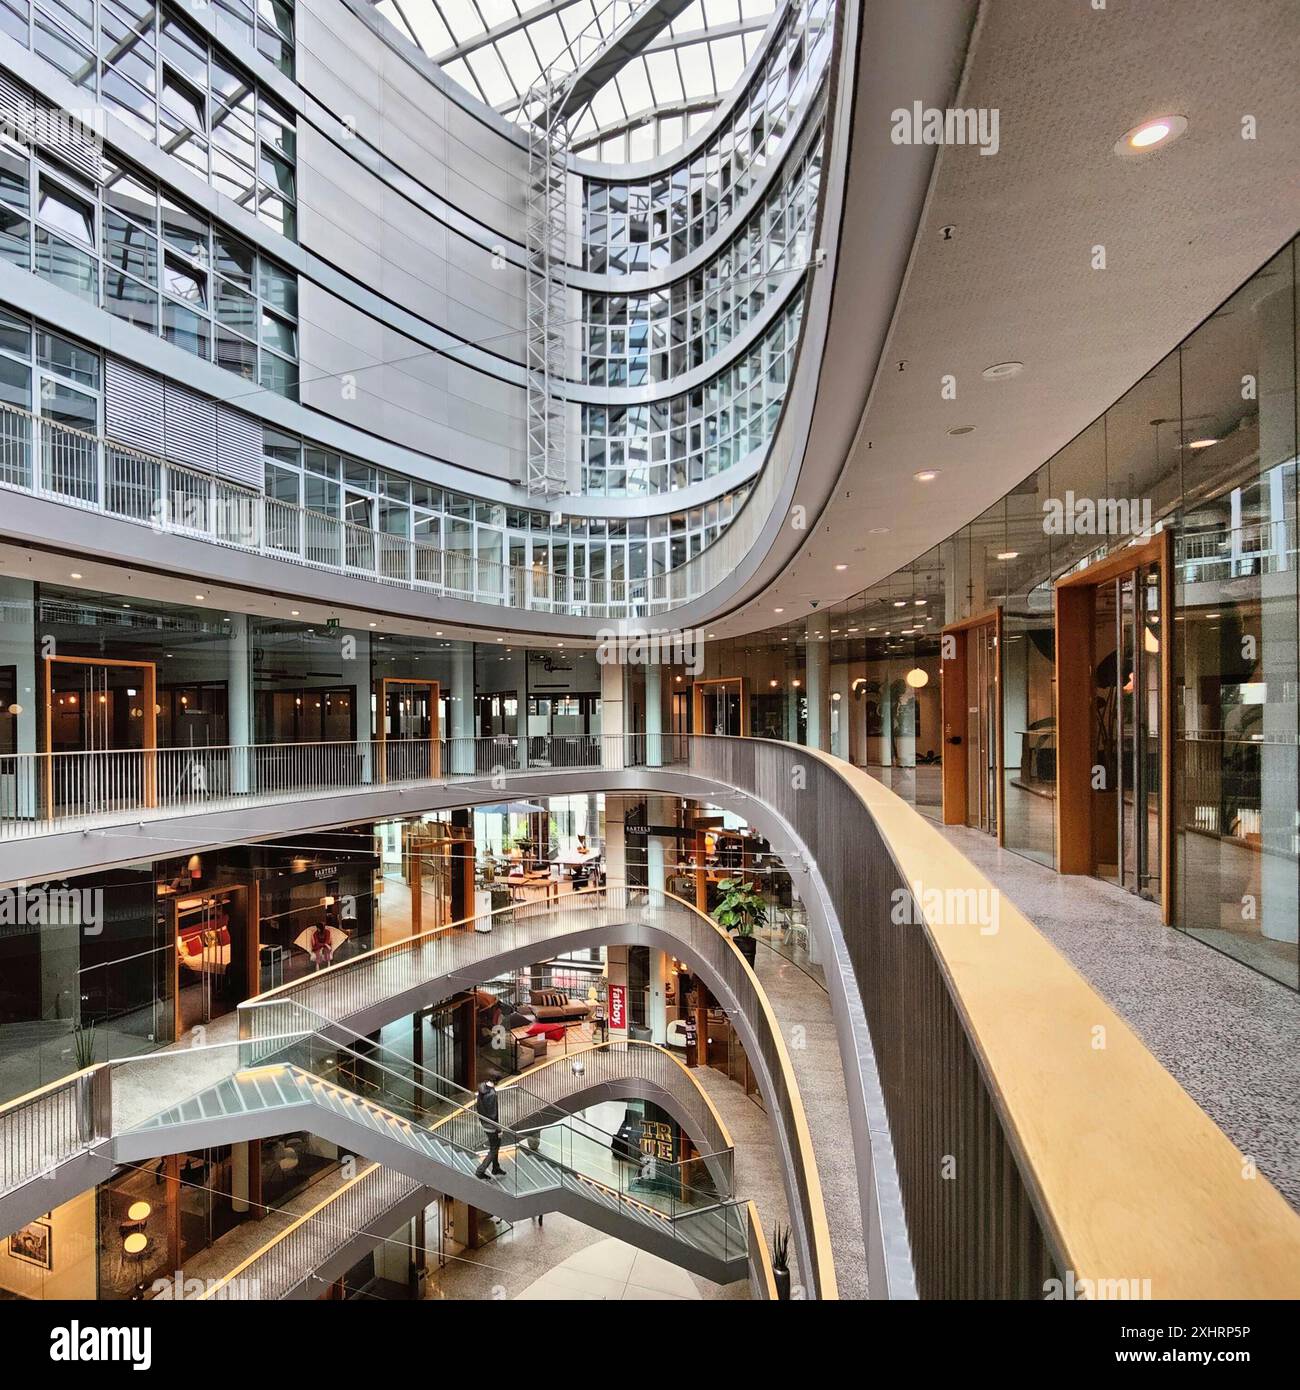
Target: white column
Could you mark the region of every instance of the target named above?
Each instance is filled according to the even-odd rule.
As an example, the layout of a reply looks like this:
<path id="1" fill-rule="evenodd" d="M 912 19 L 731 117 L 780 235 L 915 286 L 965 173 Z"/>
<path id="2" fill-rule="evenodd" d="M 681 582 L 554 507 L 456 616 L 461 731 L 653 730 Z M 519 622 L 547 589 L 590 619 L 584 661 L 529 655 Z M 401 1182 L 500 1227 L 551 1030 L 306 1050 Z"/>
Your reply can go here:
<path id="1" fill-rule="evenodd" d="M 228 629 L 228 677 L 227 681 L 228 743 L 234 748 L 244 748 L 254 742 L 251 714 L 251 667 L 249 645 L 248 615 L 234 613 Z M 231 753 L 231 790 L 236 794 L 249 791 L 249 753 Z"/>
<path id="2" fill-rule="evenodd" d="M 662 693 L 663 673 L 662 666 L 652 662 L 645 666 L 646 717 L 646 767 L 659 767 L 663 764 L 662 747 L 663 720 L 662 707 Z"/>
<path id="3" fill-rule="evenodd" d="M 451 708 L 451 736 L 454 741 L 451 756 L 451 771 L 458 773 L 472 773 L 475 766 L 473 739 L 474 685 L 474 644 L 461 641 L 453 647 L 451 663 L 452 675 Z"/>
<path id="4" fill-rule="evenodd" d="M 830 666 L 828 633 L 829 621 L 824 613 L 810 619 L 807 629 L 807 747 L 829 751 L 829 670 Z"/>
<path id="5" fill-rule="evenodd" d="M 0 664 L 15 666 L 15 687 L 14 702 L 21 712 L 11 716 L 6 709 L 0 717 L 15 720 L 15 752 L 22 754 L 35 754 L 37 747 L 37 704 L 40 697 L 36 673 L 36 643 L 34 639 L 34 587 L 29 581 L 0 576 L 0 601 L 4 602 L 3 620 L 0 624 Z M 33 757 L 15 781 L 15 804 L 3 806 L 4 813 L 24 817 L 36 815 L 37 789 L 42 779 L 39 760 Z"/>
<path id="6" fill-rule="evenodd" d="M 349 683 L 353 686 L 356 717 L 356 739 L 361 752 L 363 782 L 372 781 L 372 741 L 374 737 L 374 714 L 372 710 L 371 639 L 368 633 L 345 633 L 344 642 L 350 637 L 353 642 L 343 650 L 351 652 L 351 662 L 344 665 L 345 675 L 349 674 L 348 665 L 352 666 Z"/>
<path id="7" fill-rule="evenodd" d="M 620 769 L 625 766 L 623 735 L 626 731 L 625 666 L 612 662 L 600 664 L 601 698 L 602 761 L 606 768 Z"/>

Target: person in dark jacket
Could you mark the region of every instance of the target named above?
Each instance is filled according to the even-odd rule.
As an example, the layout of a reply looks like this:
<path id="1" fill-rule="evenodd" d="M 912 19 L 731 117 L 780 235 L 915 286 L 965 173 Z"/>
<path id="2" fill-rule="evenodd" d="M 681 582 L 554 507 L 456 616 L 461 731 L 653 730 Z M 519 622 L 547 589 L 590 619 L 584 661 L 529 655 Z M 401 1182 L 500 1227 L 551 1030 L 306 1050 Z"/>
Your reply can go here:
<path id="1" fill-rule="evenodd" d="M 505 1171 L 499 1161 L 501 1134 L 498 1121 L 499 1103 L 495 1087 L 491 1081 L 484 1081 L 478 1088 L 476 1108 L 480 1123 L 487 1138 L 488 1150 L 476 1171 L 476 1177 L 489 1180 L 489 1166 L 493 1175 L 504 1175 Z"/>

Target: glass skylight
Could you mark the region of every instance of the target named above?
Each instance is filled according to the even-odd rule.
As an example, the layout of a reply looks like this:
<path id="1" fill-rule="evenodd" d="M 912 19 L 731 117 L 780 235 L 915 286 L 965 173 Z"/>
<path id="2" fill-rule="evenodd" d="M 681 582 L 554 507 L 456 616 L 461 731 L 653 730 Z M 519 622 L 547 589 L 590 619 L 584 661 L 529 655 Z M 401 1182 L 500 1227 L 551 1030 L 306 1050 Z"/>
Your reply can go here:
<path id="1" fill-rule="evenodd" d="M 709 118 L 718 104 L 733 90 L 777 7 L 777 0 L 694 0 L 601 88 L 573 125 L 572 146 L 576 152 L 616 162 L 635 161 L 671 151 Z M 542 71 L 556 61 L 568 44 L 597 20 L 605 25 L 606 0 L 378 0 L 375 9 L 477 98 L 512 120 L 520 119 L 519 103 Z"/>

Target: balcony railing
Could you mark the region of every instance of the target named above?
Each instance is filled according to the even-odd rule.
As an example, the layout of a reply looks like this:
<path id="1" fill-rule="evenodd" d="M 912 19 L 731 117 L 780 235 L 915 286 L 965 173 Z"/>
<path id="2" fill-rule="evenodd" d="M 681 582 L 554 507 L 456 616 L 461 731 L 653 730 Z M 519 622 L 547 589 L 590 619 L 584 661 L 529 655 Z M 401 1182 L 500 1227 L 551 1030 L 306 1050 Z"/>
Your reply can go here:
<path id="1" fill-rule="evenodd" d="M 643 579 L 588 579 L 481 559 L 472 554 L 370 529 L 275 498 L 208 472 L 146 453 L 0 402 L 0 486 L 104 514 L 158 531 L 438 596 L 522 610 L 595 619 L 632 619 L 659 613 L 688 601 L 725 576 L 748 547 L 728 539 L 730 527 L 710 546 L 677 568 Z M 753 493 L 767 490 L 760 475 L 742 512 L 753 512 Z"/>

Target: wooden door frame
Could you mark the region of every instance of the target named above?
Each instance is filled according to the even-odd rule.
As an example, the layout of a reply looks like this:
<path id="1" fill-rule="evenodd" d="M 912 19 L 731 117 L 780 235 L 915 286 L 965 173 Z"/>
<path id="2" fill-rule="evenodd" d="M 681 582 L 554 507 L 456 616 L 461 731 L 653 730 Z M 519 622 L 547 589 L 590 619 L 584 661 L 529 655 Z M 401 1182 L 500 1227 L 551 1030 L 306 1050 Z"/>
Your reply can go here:
<path id="1" fill-rule="evenodd" d="M 942 754 L 942 824 L 966 825 L 968 812 L 969 760 L 967 690 L 967 637 L 979 628 L 993 627 L 996 654 L 994 674 L 995 730 L 995 811 L 997 844 L 1005 844 L 1005 787 L 1003 667 L 1003 609 L 999 606 L 947 625 L 941 631 L 940 642 Z"/>
<path id="2" fill-rule="evenodd" d="M 260 885 L 256 879 L 241 883 L 235 882 L 168 896 L 169 912 L 168 916 L 172 951 L 173 1042 L 181 1039 L 179 924 L 179 904 L 182 898 L 192 896 L 215 897 L 228 893 L 237 901 L 244 916 L 244 935 L 246 951 L 244 966 L 245 999 L 250 999 L 260 994 Z"/>
<path id="3" fill-rule="evenodd" d="M 705 687 L 730 686 L 738 687 L 740 698 L 740 737 L 749 737 L 750 731 L 749 689 L 748 677 L 741 675 L 694 680 L 692 684 L 692 732 L 698 734 L 704 732 L 701 727 L 703 720 L 704 691 Z"/>
<path id="4" fill-rule="evenodd" d="M 430 749 L 430 776 L 435 779 L 441 775 L 441 681 L 419 677 L 381 677 L 379 683 L 377 717 L 377 740 L 380 745 L 379 756 L 380 782 L 386 781 L 386 744 L 388 740 L 386 730 L 386 713 L 388 685 L 419 686 L 426 687 L 429 693 L 431 724 L 429 741 Z"/>
<path id="5" fill-rule="evenodd" d="M 55 665 L 64 664 L 138 669 L 144 673 L 142 684 L 143 691 L 144 725 L 143 758 L 145 807 L 156 805 L 156 757 L 158 716 L 156 663 L 144 660 L 58 655 L 45 655 L 43 659 L 43 684 L 45 773 L 44 778 L 45 803 L 50 815 L 54 812 L 53 785 L 52 720 L 53 714 L 52 672 Z"/>
<path id="6" fill-rule="evenodd" d="M 1055 710 L 1057 753 L 1056 857 L 1058 873 L 1094 875 L 1090 738 L 1093 694 L 1093 628 L 1096 588 L 1142 566 L 1158 565 L 1160 606 L 1161 739 L 1159 789 L 1161 808 L 1160 859 L 1161 915 L 1166 925 L 1174 920 L 1175 849 L 1174 818 L 1173 638 L 1175 631 L 1173 593 L 1173 532 L 1166 530 L 1137 545 L 1125 547 L 1084 569 L 1060 578 L 1054 586 L 1056 683 Z M 1087 633 L 1087 642 L 1076 640 L 1081 630 Z M 1076 635 L 1072 644 L 1066 634 Z"/>

